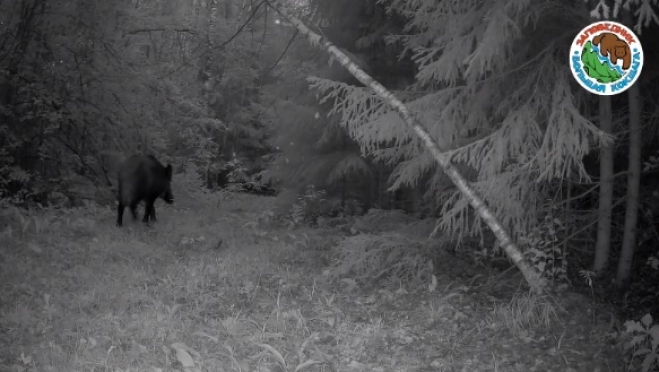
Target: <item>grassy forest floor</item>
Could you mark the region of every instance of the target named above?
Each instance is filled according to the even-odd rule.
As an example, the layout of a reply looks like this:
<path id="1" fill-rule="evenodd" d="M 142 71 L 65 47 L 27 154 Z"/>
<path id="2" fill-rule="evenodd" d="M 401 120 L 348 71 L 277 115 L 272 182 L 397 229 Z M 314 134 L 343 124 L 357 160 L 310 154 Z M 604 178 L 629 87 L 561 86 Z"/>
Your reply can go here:
<path id="1" fill-rule="evenodd" d="M 440 267 L 455 269 L 436 272 L 437 283 L 415 287 L 385 280 L 363 287 L 348 277 L 332 282 L 327 274 L 327 258 L 340 234 L 328 229 L 289 230 L 265 225 L 260 218 L 275 199 L 242 195 L 231 200 L 167 207 L 157 202 L 158 224 L 149 228 L 125 218 L 124 228 L 114 227 L 115 212 L 107 208 L 83 208 L 72 211 L 48 211 L 29 216 L 18 211 L 6 213 L 0 225 L 0 370 L 18 371 L 442 371 L 623 371 L 622 358 L 607 335 L 613 331 L 610 311 L 593 305 L 588 299 L 576 295 L 529 297 L 523 291 L 520 276 L 512 272 L 471 277 L 455 274 L 462 263 L 447 257 Z"/>

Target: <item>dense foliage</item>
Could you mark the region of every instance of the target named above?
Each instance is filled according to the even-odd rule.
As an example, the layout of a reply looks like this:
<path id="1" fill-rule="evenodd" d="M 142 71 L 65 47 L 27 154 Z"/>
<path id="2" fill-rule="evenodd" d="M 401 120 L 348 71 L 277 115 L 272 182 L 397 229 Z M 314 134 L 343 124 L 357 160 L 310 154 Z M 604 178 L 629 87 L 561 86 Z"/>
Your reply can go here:
<path id="1" fill-rule="evenodd" d="M 112 172 L 120 158 L 137 151 L 156 153 L 174 162 L 178 170 L 193 162 L 199 169 L 198 175 L 210 186 L 217 184 L 217 176 L 227 169 L 227 163 L 242 158 L 252 159 L 247 166 L 259 168 L 258 158 L 267 152 L 266 133 L 253 107 L 263 76 L 276 57 L 267 45 L 262 47 L 262 40 L 273 28 L 261 23 L 251 23 L 244 28 L 245 20 L 266 12 L 263 6 L 234 14 L 231 2 L 225 3 L 190 4 L 157 2 L 110 2 L 100 3 L 66 2 L 59 4 L 36 0 L 0 3 L 3 28 L 8 36 L 0 47 L 2 96 L 0 102 L 2 121 L 2 145 L 0 194 L 17 202 L 34 201 L 46 202 L 58 193 L 72 199 L 110 197 L 106 186 L 113 181 Z"/>
<path id="2" fill-rule="evenodd" d="M 265 1 L 216 0 L 183 2 L 125 0 L 116 2 L 9 0 L 0 4 L 0 204 L 20 206 L 78 204 L 85 200 L 111 204 L 117 164 L 132 152 L 148 152 L 175 166 L 175 194 L 198 198 L 221 189 L 273 194 L 277 188 L 282 213 L 290 225 L 323 224 L 323 218 L 351 215 L 379 216 L 380 210 L 399 209 L 413 216 L 437 218 L 434 232 L 444 236 L 452 247 L 466 247 L 472 258 L 501 255 L 489 231 L 411 131 L 387 103 L 306 40 Z M 594 291 L 593 278 L 603 270 L 591 271 L 602 199 L 606 165 L 602 155 L 610 150 L 614 158 L 608 244 L 634 254 L 634 264 L 635 279 L 641 303 L 659 303 L 656 286 L 640 283 L 639 277 L 657 278 L 659 204 L 656 196 L 657 84 L 657 0 L 572 1 L 568 0 L 444 1 L 414 0 L 313 0 L 282 2 L 298 16 L 344 51 L 352 61 L 400 98 L 482 196 L 537 269 L 560 289 L 578 278 Z M 623 95 L 612 98 L 613 111 L 606 116 L 601 100 L 578 87 L 568 70 L 566 52 L 576 33 L 595 17 L 622 19 L 641 36 L 647 58 L 639 84 L 638 100 Z M 364 255 L 374 255 L 374 249 L 385 247 L 389 258 L 378 257 L 384 265 L 404 258 L 405 241 L 374 234 L 371 238 L 358 237 L 339 244 L 340 250 L 358 244 Z M 626 177 L 635 160 L 628 155 L 639 146 L 645 166 L 638 191 Z M 365 271 L 369 266 L 352 251 L 338 255 L 342 273 L 360 261 Z M 622 210 L 630 200 L 640 200 L 638 223 Z M 630 136 L 632 118 L 640 118 L 642 135 Z M 412 270 L 423 266 L 412 252 Z M 602 129 L 608 119 L 613 129 Z M 615 259 L 620 253 L 604 251 Z"/>

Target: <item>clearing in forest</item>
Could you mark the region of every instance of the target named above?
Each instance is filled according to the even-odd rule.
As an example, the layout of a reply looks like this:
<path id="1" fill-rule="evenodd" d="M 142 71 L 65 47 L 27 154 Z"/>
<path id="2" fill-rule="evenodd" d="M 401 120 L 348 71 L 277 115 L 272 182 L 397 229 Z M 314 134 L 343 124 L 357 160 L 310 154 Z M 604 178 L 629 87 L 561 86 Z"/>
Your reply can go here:
<path id="1" fill-rule="evenodd" d="M 449 254 L 435 264 L 435 280 L 415 286 L 384 276 L 365 285 L 346 274 L 334 281 L 328 270 L 336 246 L 344 239 L 339 230 L 306 228 L 290 230 L 263 219 L 263 212 L 273 208 L 274 198 L 240 196 L 232 199 L 167 207 L 157 204 L 159 223 L 148 228 L 128 220 L 123 228 L 114 227 L 115 211 L 93 206 L 71 210 L 51 210 L 29 213 L 19 210 L 3 210 L 0 222 L 0 371 L 483 371 L 622 371 L 621 358 L 606 337 L 612 328 L 608 313 L 580 296 L 531 297 L 524 293 L 521 276 L 513 270 L 499 273 L 473 271 Z"/>

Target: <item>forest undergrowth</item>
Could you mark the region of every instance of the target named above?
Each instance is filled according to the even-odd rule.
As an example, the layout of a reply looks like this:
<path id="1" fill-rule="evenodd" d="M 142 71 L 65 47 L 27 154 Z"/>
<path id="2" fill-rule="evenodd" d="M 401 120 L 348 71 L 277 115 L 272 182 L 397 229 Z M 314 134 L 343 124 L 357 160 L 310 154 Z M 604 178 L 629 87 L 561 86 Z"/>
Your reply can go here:
<path id="1" fill-rule="evenodd" d="M 150 228 L 130 221 L 122 228 L 114 227 L 115 212 L 110 208 L 91 205 L 71 210 L 53 209 L 30 212 L 8 208 L 0 216 L 0 370 L 18 371 L 513 371 L 623 371 L 628 367 L 613 336 L 617 327 L 610 311 L 579 295 L 533 296 L 525 292 L 521 276 L 513 270 L 501 271 L 475 266 L 450 254 L 437 254 L 442 240 L 430 241 L 418 233 L 428 227 L 366 216 L 346 227 L 325 223 L 320 227 L 288 227 L 276 218 L 275 198 L 235 195 L 226 199 L 178 202 L 172 207 L 156 204 L 159 222 Z"/>

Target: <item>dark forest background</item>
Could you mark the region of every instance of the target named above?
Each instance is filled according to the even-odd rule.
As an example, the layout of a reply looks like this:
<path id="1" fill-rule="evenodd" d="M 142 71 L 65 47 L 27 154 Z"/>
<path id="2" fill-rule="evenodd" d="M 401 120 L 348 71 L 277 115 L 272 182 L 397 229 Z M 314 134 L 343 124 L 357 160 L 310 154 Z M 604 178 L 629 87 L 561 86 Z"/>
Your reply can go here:
<path id="1" fill-rule="evenodd" d="M 493 262 L 505 258 L 488 229 L 394 111 L 321 50 L 313 46 L 263 1 L 219 0 L 168 1 L 164 0 L 77 1 L 5 0 L 0 2 L 0 202 L 2 208 L 69 208 L 93 203 L 115 207 L 117 165 L 131 153 L 150 153 L 174 167 L 175 195 L 195 200 L 216 193 L 241 192 L 277 197 L 276 215 L 292 225 L 321 225 L 329 220 L 392 211 L 407 219 L 435 219 L 435 234 L 445 237 L 442 246 L 462 256 Z M 656 3 L 650 0 L 593 2 L 566 0 L 447 1 L 421 0 L 310 0 L 286 2 L 288 9 L 344 51 L 359 66 L 403 100 L 479 192 L 530 259 L 555 288 L 572 288 L 613 303 L 629 317 L 651 313 L 659 317 L 659 111 L 659 47 Z M 597 16 L 623 21 L 639 35 L 646 56 L 642 74 L 632 90 L 612 97 L 598 97 L 577 86 L 568 67 L 568 51 L 574 36 Z"/>

